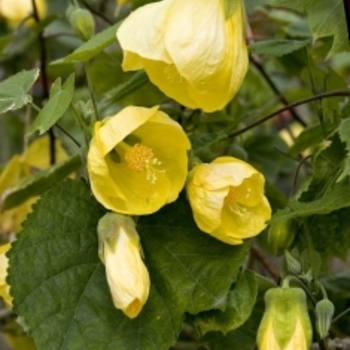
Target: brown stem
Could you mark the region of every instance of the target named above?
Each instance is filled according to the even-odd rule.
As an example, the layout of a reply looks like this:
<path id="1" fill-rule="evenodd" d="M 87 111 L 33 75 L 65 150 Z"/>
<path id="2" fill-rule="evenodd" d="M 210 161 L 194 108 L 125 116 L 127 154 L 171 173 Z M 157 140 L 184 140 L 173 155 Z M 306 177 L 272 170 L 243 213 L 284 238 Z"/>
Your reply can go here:
<path id="1" fill-rule="evenodd" d="M 97 11 L 92 7 L 85 1 L 84 0 L 80 0 L 83 5 L 92 13 L 104 20 L 107 23 L 111 25 L 115 24 L 109 19 L 101 13 L 98 11 Z"/>
<path id="2" fill-rule="evenodd" d="M 39 44 L 40 48 L 40 66 L 42 78 L 43 86 L 43 96 L 45 100 L 49 98 L 49 88 L 47 72 L 46 65 L 47 59 L 47 55 L 45 39 L 43 34 L 43 30 L 41 30 L 38 35 Z M 52 128 L 49 129 L 50 151 L 50 164 L 55 164 L 56 160 L 55 153 L 55 136 Z M 31 0 L 33 9 L 33 17 L 38 24 L 40 21 L 38 10 L 35 0 Z"/>
<path id="3" fill-rule="evenodd" d="M 251 252 L 254 256 L 266 270 L 270 275 L 276 282 L 278 281 L 280 277 L 278 272 L 277 271 L 268 261 L 263 255 L 259 248 L 253 245 L 251 247 Z"/>
<path id="4" fill-rule="evenodd" d="M 319 94 L 290 104 L 284 107 L 279 109 L 274 112 L 251 124 L 235 132 L 228 134 L 229 138 L 232 138 L 242 134 L 258 125 L 259 125 L 266 121 L 283 112 L 291 109 L 300 105 L 308 103 L 312 101 L 339 96 L 350 96 L 350 91 L 348 90 L 337 90 L 333 91 Z"/>
<path id="5" fill-rule="evenodd" d="M 281 103 L 282 103 L 286 106 L 290 105 L 289 104 L 289 103 L 283 93 L 282 93 L 274 82 L 269 75 L 265 69 L 259 58 L 255 57 L 257 56 L 250 55 L 250 60 L 264 78 L 272 90 L 276 95 Z M 293 108 L 289 108 L 290 112 L 295 120 L 299 122 L 303 127 L 306 127 L 307 125 Z"/>

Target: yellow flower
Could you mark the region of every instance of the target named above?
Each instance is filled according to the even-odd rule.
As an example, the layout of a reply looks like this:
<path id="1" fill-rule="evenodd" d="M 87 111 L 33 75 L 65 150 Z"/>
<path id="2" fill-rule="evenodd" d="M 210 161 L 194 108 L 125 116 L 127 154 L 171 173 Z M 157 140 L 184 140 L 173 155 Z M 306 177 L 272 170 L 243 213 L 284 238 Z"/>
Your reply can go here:
<path id="1" fill-rule="evenodd" d="M 32 0 L 0 0 L 0 17 L 5 18 L 8 22 L 10 26 L 14 27 L 27 17 L 33 13 Z M 38 11 L 40 17 L 44 17 L 46 13 L 46 4 L 45 0 L 35 0 Z M 33 20 L 24 22 L 27 24 L 33 24 L 34 22 Z"/>
<path id="2" fill-rule="evenodd" d="M 153 83 L 167 95 L 184 105 L 193 109 L 200 108 L 207 112 L 212 112 L 223 108 L 234 96 L 242 83 L 248 67 L 248 54 L 243 31 L 243 11 L 239 1 L 235 10 L 229 18 L 225 19 L 223 0 L 164 0 L 154 3 L 148 4 L 131 13 L 118 29 L 117 36 L 124 53 L 123 69 L 126 71 L 144 69 Z"/>
<path id="3" fill-rule="evenodd" d="M 4 299 L 7 304 L 11 306 L 12 304 L 12 298 L 9 292 L 9 286 L 6 282 L 8 263 L 8 259 L 5 255 L 10 248 L 12 244 L 8 243 L 1 246 L 0 247 L 0 296 Z"/>
<path id="4" fill-rule="evenodd" d="M 98 225 L 99 245 L 99 255 L 106 268 L 107 279 L 112 297 L 115 307 L 122 310 L 127 317 L 131 318 L 135 318 L 141 311 L 148 298 L 149 293 L 150 283 L 148 271 L 143 262 L 141 256 L 141 246 L 139 241 L 139 237 L 135 229 L 135 225 L 132 218 L 120 214 L 112 213 L 108 213 L 100 220 Z"/>
<path id="5" fill-rule="evenodd" d="M 101 122 L 95 123 L 95 133 L 92 139 L 87 159 L 88 169 L 92 191 L 97 200 L 107 208 L 113 211 L 129 214 L 139 215 L 153 213 L 166 204 L 175 201 L 184 185 L 186 179 L 188 162 L 187 151 L 190 147 L 188 138 L 178 123 L 174 122 L 171 118 L 156 107 L 150 109 L 131 106 L 124 109 L 116 115 Z"/>
<path id="6" fill-rule="evenodd" d="M 307 310 L 307 306 L 305 294 L 300 288 L 272 288 L 265 293 L 265 301 L 266 309 L 258 331 L 257 342 L 260 350 L 308 350 L 311 344 L 312 332 L 311 324 Z"/>
<path id="7" fill-rule="evenodd" d="M 231 157 L 220 157 L 209 164 L 202 164 L 195 166 L 189 175 L 186 189 L 196 223 L 201 230 L 226 243 L 233 244 L 241 244 L 243 239 L 254 236 L 261 232 L 266 226 L 266 221 L 270 219 L 271 215 L 271 210 L 268 202 L 264 194 L 264 176 L 248 164 L 238 159 Z"/>
<path id="8" fill-rule="evenodd" d="M 6 193 L 12 189 L 22 178 L 32 175 L 35 171 L 44 169 L 50 166 L 49 138 L 46 135 L 33 141 L 22 155 L 14 155 L 8 163 L 3 171 L 0 175 L 0 198 L 6 196 Z M 16 233 L 21 229 L 22 223 L 31 211 L 32 204 L 36 202 L 39 197 L 33 197 L 18 206 L 14 208 L 0 213 L 0 233 L 7 234 Z M 55 146 L 56 152 L 56 161 L 62 161 L 67 158 L 67 154 L 64 150 L 59 140 L 56 140 Z"/>

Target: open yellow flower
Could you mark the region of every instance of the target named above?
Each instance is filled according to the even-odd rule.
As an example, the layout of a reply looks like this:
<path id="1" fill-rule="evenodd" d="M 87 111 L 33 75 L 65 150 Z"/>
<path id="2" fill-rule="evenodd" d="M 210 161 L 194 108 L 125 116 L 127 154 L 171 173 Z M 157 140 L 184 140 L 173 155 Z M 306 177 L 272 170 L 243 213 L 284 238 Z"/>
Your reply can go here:
<path id="1" fill-rule="evenodd" d="M 234 96 L 242 83 L 248 67 L 248 54 L 243 32 L 243 12 L 239 1 L 235 10 L 229 18 L 225 19 L 224 5 L 222 0 L 165 0 L 140 7 L 127 18 L 118 29 L 117 36 L 124 53 L 123 69 L 126 71 L 144 69 L 153 83 L 167 95 L 191 109 L 200 108 L 207 112 L 222 109 Z"/>
<path id="2" fill-rule="evenodd" d="M 190 147 L 190 143 L 181 126 L 164 113 L 158 110 L 158 107 L 148 108 L 129 106 L 113 116 L 95 124 L 95 132 L 90 145 L 87 160 L 88 169 L 92 191 L 97 200 L 107 208 L 114 211 L 129 214 L 139 215 L 153 213 L 166 204 L 175 201 L 184 185 L 186 179 L 188 162 L 187 151 Z"/>
<path id="3" fill-rule="evenodd" d="M 99 256 L 105 265 L 107 279 L 112 297 L 115 307 L 121 310 L 130 318 L 136 317 L 141 311 L 148 298 L 150 285 L 150 281 L 148 271 L 143 262 L 141 256 L 141 246 L 134 222 L 132 218 L 116 213 L 109 213 L 100 219 L 98 226 L 99 244 Z"/>
<path id="4" fill-rule="evenodd" d="M 8 263 L 8 259 L 5 255 L 10 248 L 12 244 L 8 243 L 1 246 L 0 247 L 0 296 L 4 299 L 7 304 L 11 306 L 12 304 L 12 298 L 9 292 L 10 287 L 9 286 L 6 282 Z"/>
<path id="5" fill-rule="evenodd" d="M 202 164 L 195 166 L 189 175 L 186 189 L 196 223 L 201 230 L 224 242 L 231 244 L 241 244 L 245 238 L 249 238 L 258 234 L 265 228 L 267 222 L 271 216 L 271 211 L 270 206 L 264 194 L 264 176 L 248 164 L 238 159 L 231 157 L 220 157 L 209 164 Z"/>
<path id="6" fill-rule="evenodd" d="M 307 350 L 310 348 L 312 335 L 312 328 L 307 310 L 307 306 L 305 294 L 301 288 L 272 288 L 265 293 L 265 301 L 266 309 L 258 331 L 257 342 L 260 350 Z"/>
<path id="7" fill-rule="evenodd" d="M 0 16 L 6 19 L 10 26 L 15 26 L 31 14 L 33 13 L 33 8 L 31 0 L 0 0 Z M 38 12 L 40 17 L 44 16 L 46 12 L 46 4 L 45 0 L 35 0 Z M 27 24 L 33 24 L 34 22 L 33 20 L 25 22 Z"/>

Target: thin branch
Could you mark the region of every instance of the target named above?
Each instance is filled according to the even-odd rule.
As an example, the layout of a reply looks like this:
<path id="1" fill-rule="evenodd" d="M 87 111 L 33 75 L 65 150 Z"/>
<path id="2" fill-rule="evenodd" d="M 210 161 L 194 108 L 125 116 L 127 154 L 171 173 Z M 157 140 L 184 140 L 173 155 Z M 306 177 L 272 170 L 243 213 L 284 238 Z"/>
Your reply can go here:
<path id="1" fill-rule="evenodd" d="M 92 7 L 85 1 L 84 0 L 80 0 L 81 3 L 91 12 L 102 19 L 107 23 L 111 25 L 115 24 L 109 19 L 101 13 L 97 11 Z"/>
<path id="2" fill-rule="evenodd" d="M 80 148 L 81 146 L 81 144 L 67 131 L 57 123 L 54 126 L 56 127 L 68 137 Z"/>
<path id="3" fill-rule="evenodd" d="M 261 74 L 264 78 L 272 90 L 276 95 L 281 103 L 288 107 L 289 103 L 284 95 L 279 89 L 267 72 L 261 62 L 260 59 L 252 55 L 250 55 L 250 60 Z M 289 108 L 290 112 L 295 120 L 299 122 L 303 127 L 306 127 L 307 125 L 293 108 Z"/>
<path id="4" fill-rule="evenodd" d="M 278 272 L 277 271 L 267 260 L 256 246 L 252 245 L 251 247 L 251 251 L 254 256 L 266 270 L 270 275 L 276 282 L 278 281 L 280 277 Z"/>
<path id="5" fill-rule="evenodd" d="M 49 99 L 49 88 L 47 72 L 46 65 L 47 59 L 47 55 L 45 39 L 43 34 L 43 30 L 41 30 L 38 35 L 38 39 L 40 48 L 40 67 L 42 76 L 43 88 L 43 95 L 44 99 Z M 55 136 L 52 128 L 50 128 L 48 132 L 49 132 L 50 147 L 50 164 L 55 164 L 56 160 L 55 149 Z M 33 17 L 38 24 L 40 21 L 38 10 L 35 0 L 31 0 L 33 9 Z"/>
<path id="6" fill-rule="evenodd" d="M 300 170 L 302 165 L 309 159 L 313 156 L 312 155 L 308 155 L 300 161 L 295 172 L 293 182 L 291 195 L 293 195 L 295 193 L 297 182 L 299 175 Z"/>
<path id="7" fill-rule="evenodd" d="M 259 125 L 279 114 L 290 109 L 298 106 L 304 104 L 317 100 L 339 96 L 350 96 L 350 90 L 336 90 L 329 92 L 323 93 L 295 102 L 277 110 L 276 111 L 249 125 L 239 130 L 228 135 L 231 138 L 238 136 L 251 129 L 258 125 Z"/>
<path id="8" fill-rule="evenodd" d="M 337 322 L 340 318 L 344 316 L 348 313 L 350 312 L 350 308 L 345 309 L 343 312 L 342 312 L 332 319 L 332 323 L 333 323 Z"/>

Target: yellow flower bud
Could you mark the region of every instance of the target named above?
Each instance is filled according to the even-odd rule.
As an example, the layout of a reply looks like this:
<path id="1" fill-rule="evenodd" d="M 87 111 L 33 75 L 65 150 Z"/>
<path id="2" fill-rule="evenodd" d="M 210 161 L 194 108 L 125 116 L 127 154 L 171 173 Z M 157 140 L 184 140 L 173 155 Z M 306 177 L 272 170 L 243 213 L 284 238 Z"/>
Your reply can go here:
<path id="1" fill-rule="evenodd" d="M 184 105 L 193 109 L 200 108 L 207 112 L 212 112 L 223 108 L 234 96 L 242 83 L 248 67 L 248 54 L 243 31 L 244 24 L 242 7 L 239 1 L 231 17 L 225 18 L 224 4 L 222 0 L 164 0 L 154 3 L 148 4 L 131 13 L 117 31 L 117 37 L 124 52 L 124 58 L 122 66 L 125 71 L 144 69 L 153 83 L 167 95 Z"/>
<path id="2" fill-rule="evenodd" d="M 12 306 L 12 298 L 9 292 L 9 286 L 6 282 L 7 273 L 8 265 L 8 259 L 5 255 L 10 248 L 11 248 L 11 244 L 7 242 L 7 244 L 0 246 L 0 295 L 5 301 L 8 305 Z"/>
<path id="3" fill-rule="evenodd" d="M 127 214 L 139 215 L 153 213 L 166 204 L 175 201 L 184 185 L 186 179 L 188 162 L 187 151 L 190 147 L 190 142 L 182 128 L 166 114 L 158 110 L 158 107 L 148 108 L 129 106 L 114 116 L 103 121 L 95 123 L 95 132 L 90 145 L 87 160 L 88 169 L 92 191 L 98 201 L 110 210 Z"/>
<path id="4" fill-rule="evenodd" d="M 312 329 L 308 313 L 305 294 L 301 288 L 272 288 L 265 293 L 265 301 L 266 309 L 258 331 L 257 342 L 259 350 L 309 350 L 312 336 Z"/>
<path id="5" fill-rule="evenodd" d="M 267 222 L 271 216 L 271 208 L 264 194 L 264 176 L 248 164 L 238 159 L 231 157 L 220 157 L 209 164 L 202 164 L 195 166 L 189 175 L 186 189 L 196 223 L 201 230 L 226 243 L 233 244 L 239 244 L 243 243 L 243 239 L 258 235 L 265 227 Z"/>
<path id="6" fill-rule="evenodd" d="M 106 268 L 107 279 L 114 304 L 116 308 L 122 310 L 124 314 L 130 318 L 135 318 L 141 311 L 148 298 L 150 285 L 150 281 L 148 272 L 141 258 L 141 247 L 134 223 L 131 217 L 115 213 L 108 213 L 98 222 L 99 248 L 99 255 Z"/>
<path id="7" fill-rule="evenodd" d="M 14 27 L 18 24 L 24 19 L 33 13 L 33 8 L 31 0 L 0 0 L 0 16 L 6 19 L 10 26 Z M 41 18 L 45 16 L 46 12 L 46 4 L 45 0 L 35 0 L 38 12 Z M 33 24 L 34 22 L 33 20 L 24 22 L 27 24 Z"/>

